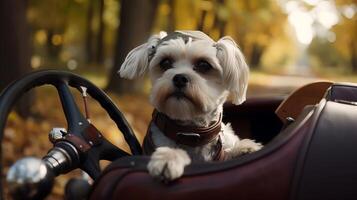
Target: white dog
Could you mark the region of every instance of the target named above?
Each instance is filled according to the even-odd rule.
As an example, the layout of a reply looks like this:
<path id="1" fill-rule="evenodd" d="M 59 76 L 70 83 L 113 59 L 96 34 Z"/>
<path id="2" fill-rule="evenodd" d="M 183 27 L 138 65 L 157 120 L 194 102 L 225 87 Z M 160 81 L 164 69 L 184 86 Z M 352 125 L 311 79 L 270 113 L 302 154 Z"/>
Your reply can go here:
<path id="1" fill-rule="evenodd" d="M 248 81 L 249 70 L 242 54 L 235 42 L 229 37 L 223 37 L 216 42 L 204 33 L 197 31 L 177 31 L 167 35 L 163 32 L 150 38 L 147 43 L 137 47 L 129 53 L 120 70 L 120 76 L 131 79 L 142 75 L 148 70 L 150 74 L 152 85 L 150 100 L 155 109 L 151 123 L 144 141 L 144 152 L 152 155 L 148 167 L 149 172 L 152 176 L 161 178 L 165 180 L 174 180 L 183 174 L 185 165 L 191 164 L 191 160 L 198 161 L 227 160 L 241 155 L 259 150 L 263 146 L 249 139 L 240 140 L 233 131 L 230 125 L 222 123 L 223 105 L 230 93 L 234 104 L 240 104 L 245 101 Z"/>

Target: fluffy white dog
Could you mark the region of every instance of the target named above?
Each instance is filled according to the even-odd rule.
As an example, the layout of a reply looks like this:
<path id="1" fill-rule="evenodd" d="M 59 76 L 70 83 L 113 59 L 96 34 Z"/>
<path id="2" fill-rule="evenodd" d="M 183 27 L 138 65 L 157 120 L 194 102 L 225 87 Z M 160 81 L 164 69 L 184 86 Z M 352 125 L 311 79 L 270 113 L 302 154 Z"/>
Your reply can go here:
<path id="1" fill-rule="evenodd" d="M 174 180 L 183 174 L 185 166 L 195 161 L 227 160 L 241 155 L 259 150 L 263 146 L 249 139 L 240 140 L 229 124 L 223 124 L 222 119 L 223 104 L 230 93 L 234 104 L 240 104 L 245 101 L 248 81 L 249 69 L 241 52 L 235 42 L 229 37 L 223 37 L 216 42 L 200 31 L 177 31 L 167 35 L 163 32 L 150 38 L 147 43 L 137 47 L 130 52 L 123 63 L 119 72 L 122 77 L 132 79 L 142 75 L 148 70 L 151 78 L 152 88 L 150 100 L 155 109 L 152 120 L 143 144 L 145 154 L 152 154 L 148 167 L 149 172 L 152 176 L 161 178 L 165 180 Z"/>

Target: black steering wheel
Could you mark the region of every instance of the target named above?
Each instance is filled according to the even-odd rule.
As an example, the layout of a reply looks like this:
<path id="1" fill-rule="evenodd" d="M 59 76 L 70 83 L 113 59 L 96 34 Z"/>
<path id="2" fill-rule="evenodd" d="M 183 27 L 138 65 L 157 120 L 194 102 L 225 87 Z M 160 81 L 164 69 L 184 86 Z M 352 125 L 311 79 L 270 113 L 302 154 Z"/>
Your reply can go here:
<path id="1" fill-rule="evenodd" d="M 58 141 L 54 142 L 54 146 L 58 145 L 63 147 L 63 141 L 72 144 L 72 149 L 75 147 L 74 151 L 79 152 L 77 161 L 72 163 L 71 169 L 79 168 L 88 173 L 91 178 L 95 179 L 99 176 L 101 172 L 99 164 L 99 160 L 107 160 L 112 161 L 118 158 L 130 155 L 107 140 L 102 135 L 83 115 L 78 108 L 69 87 L 73 87 L 82 92 L 81 86 L 87 88 L 87 93 L 98 102 L 104 108 L 111 118 L 116 124 L 122 133 L 133 155 L 141 155 L 142 151 L 141 146 L 124 116 L 111 100 L 104 92 L 89 81 L 75 74 L 68 72 L 53 70 L 45 70 L 31 73 L 16 81 L 11 84 L 4 90 L 0 96 L 0 155 L 2 158 L 2 153 L 1 149 L 3 134 L 7 119 L 13 105 L 22 94 L 31 89 L 47 84 L 53 85 L 57 89 L 68 126 L 66 136 Z M 2 188 L 0 184 L 0 191 L 2 195 Z M 0 172 L 2 172 L 2 167 L 0 164 Z"/>

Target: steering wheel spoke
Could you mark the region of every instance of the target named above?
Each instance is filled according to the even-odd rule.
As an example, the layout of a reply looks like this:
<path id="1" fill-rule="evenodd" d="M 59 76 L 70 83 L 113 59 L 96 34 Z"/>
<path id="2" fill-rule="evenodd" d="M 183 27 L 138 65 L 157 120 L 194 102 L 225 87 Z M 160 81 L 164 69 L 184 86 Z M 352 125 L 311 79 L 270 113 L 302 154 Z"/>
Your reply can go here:
<path id="1" fill-rule="evenodd" d="M 56 86 L 60 99 L 66 119 L 66 120 L 68 124 L 68 132 L 77 135 L 82 131 L 84 127 L 88 126 L 88 122 L 81 112 L 77 105 L 68 85 L 65 81 L 58 83 Z"/>
<path id="2" fill-rule="evenodd" d="M 101 145 L 97 146 L 93 146 L 87 153 L 86 159 L 84 161 L 80 166 L 80 168 L 89 174 L 89 176 L 95 180 L 100 174 L 101 171 L 100 166 L 99 160 L 107 160 L 112 161 L 125 156 L 129 156 L 130 154 L 118 148 L 104 138 L 103 139 Z"/>

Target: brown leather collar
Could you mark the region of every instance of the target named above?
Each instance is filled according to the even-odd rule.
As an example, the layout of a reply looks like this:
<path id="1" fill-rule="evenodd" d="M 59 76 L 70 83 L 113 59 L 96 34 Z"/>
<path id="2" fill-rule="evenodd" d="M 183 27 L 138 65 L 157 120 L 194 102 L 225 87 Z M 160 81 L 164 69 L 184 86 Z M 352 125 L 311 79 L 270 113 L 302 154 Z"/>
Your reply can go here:
<path id="1" fill-rule="evenodd" d="M 221 129 L 222 116 L 221 114 L 218 120 L 209 125 L 211 126 L 205 127 L 183 126 L 178 124 L 167 116 L 155 110 L 154 109 L 152 120 L 161 131 L 168 137 L 173 140 L 177 143 L 186 145 L 191 146 L 200 146 L 208 143 L 212 141 L 220 133 Z"/>
<path id="2" fill-rule="evenodd" d="M 152 137 L 153 131 L 151 125 L 152 127 L 153 123 L 152 121 L 149 126 L 148 130 L 143 142 L 143 151 L 144 155 L 150 155 L 155 151 L 157 147 L 154 143 Z M 218 136 L 218 139 L 214 149 L 212 152 L 214 152 L 212 156 L 212 160 L 215 161 L 221 161 L 225 160 L 225 153 L 222 146 L 222 141 L 220 136 Z"/>

